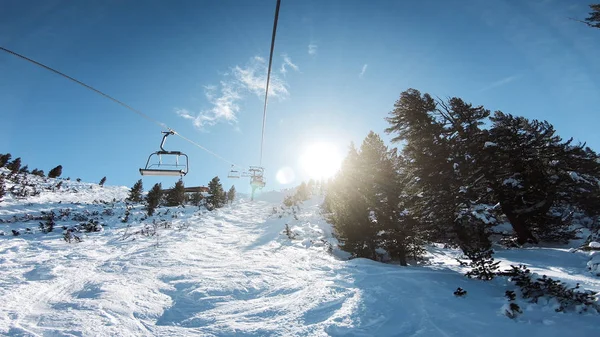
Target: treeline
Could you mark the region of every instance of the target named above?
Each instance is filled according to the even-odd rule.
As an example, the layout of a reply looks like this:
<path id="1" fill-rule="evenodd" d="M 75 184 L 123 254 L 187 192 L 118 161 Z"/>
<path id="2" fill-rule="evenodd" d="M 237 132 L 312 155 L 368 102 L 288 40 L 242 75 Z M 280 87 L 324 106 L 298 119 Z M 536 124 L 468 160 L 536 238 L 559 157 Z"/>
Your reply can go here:
<path id="1" fill-rule="evenodd" d="M 46 177 L 44 171 L 36 168 L 37 169 L 30 170 L 28 165 L 22 165 L 22 160 L 20 156 L 11 161 L 13 154 L 7 153 L 5 154 L 0 154 L 0 168 L 4 167 L 9 170 L 11 174 L 19 174 L 17 173 L 31 174 L 42 177 Z M 50 170 L 48 174 L 48 178 L 57 178 L 61 176 L 62 172 L 62 166 L 58 164 L 58 166 Z"/>
<path id="2" fill-rule="evenodd" d="M 493 113 L 481 106 L 474 106 L 457 97 L 444 101 L 436 99 L 413 88 L 402 93 L 386 120 L 390 126 L 384 131 L 394 136 L 393 142 L 402 144 L 402 150 L 388 148 L 379 136 L 371 131 L 358 149 L 352 145 L 338 175 L 329 184 L 323 207 L 328 219 L 333 225 L 343 248 L 357 257 L 398 260 L 403 266 L 411 259 L 417 259 L 424 252 L 423 245 L 428 242 L 438 242 L 459 246 L 470 259 L 474 269 L 493 268 L 490 237 L 496 224 L 508 222 L 514 230 L 514 245 L 543 242 L 564 242 L 575 237 L 575 225 L 591 226 L 600 214 L 600 159 L 596 152 L 582 144 L 574 144 L 572 139 L 562 140 L 550 123 L 507 114 L 500 111 Z"/>
<path id="3" fill-rule="evenodd" d="M 209 210 L 222 207 L 229 203 L 230 204 L 235 200 L 236 194 L 235 186 L 231 187 L 228 192 L 225 192 L 218 176 L 212 179 L 208 184 L 208 190 L 205 195 L 201 192 L 194 192 L 186 195 L 184 184 L 182 180 L 177 181 L 175 185 L 167 191 L 163 190 L 161 183 L 155 184 L 148 192 L 144 198 L 143 193 L 143 183 L 141 179 L 136 182 L 132 187 L 126 201 L 134 203 L 145 203 L 148 216 L 153 215 L 156 208 L 160 206 L 183 206 L 187 204 L 195 206 L 204 206 Z"/>

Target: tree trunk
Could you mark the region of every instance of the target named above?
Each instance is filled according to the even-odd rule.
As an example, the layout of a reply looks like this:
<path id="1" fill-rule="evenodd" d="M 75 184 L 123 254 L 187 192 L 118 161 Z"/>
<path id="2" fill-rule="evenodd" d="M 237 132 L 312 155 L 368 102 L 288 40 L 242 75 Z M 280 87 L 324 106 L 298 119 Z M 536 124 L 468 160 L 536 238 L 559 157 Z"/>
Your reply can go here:
<path id="1" fill-rule="evenodd" d="M 530 241 L 536 244 L 540 242 L 533 236 L 533 235 L 529 229 L 526 225 L 522 218 L 515 214 L 501 203 L 502 210 L 507 217 L 513 229 L 517 235 L 517 241 L 520 246 Z"/>

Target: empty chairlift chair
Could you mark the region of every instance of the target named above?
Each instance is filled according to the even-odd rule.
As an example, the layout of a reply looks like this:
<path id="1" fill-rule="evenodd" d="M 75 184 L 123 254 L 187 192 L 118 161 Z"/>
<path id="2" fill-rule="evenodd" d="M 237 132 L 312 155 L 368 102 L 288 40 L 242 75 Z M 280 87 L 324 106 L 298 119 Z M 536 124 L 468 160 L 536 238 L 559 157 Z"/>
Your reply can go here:
<path id="1" fill-rule="evenodd" d="M 264 168 L 262 167 L 258 167 L 254 166 L 249 168 L 249 170 L 251 178 L 251 185 L 254 189 L 258 188 L 261 189 L 265 187 L 266 183 L 264 179 Z"/>
<path id="2" fill-rule="evenodd" d="M 231 169 L 228 174 L 228 178 L 234 178 L 234 179 L 242 177 L 241 176 L 240 171 L 235 169 L 234 165 L 232 165 Z"/>
<path id="3" fill-rule="evenodd" d="M 188 172 L 188 157 L 186 154 L 179 151 L 166 151 L 163 147 L 167 137 L 175 134 L 173 131 L 163 132 L 164 136 L 160 145 L 160 151 L 157 151 L 151 154 L 148 158 L 145 168 L 140 168 L 139 170 L 142 176 L 185 176 Z M 185 157 L 185 163 L 180 163 L 180 157 Z M 164 159 L 168 159 L 165 162 Z"/>

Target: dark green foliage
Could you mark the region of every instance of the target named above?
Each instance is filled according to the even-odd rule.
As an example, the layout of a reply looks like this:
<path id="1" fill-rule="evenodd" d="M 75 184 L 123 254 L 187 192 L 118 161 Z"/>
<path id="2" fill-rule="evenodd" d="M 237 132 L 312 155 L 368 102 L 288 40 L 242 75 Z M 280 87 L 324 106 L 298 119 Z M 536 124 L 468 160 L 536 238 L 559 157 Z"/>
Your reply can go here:
<path id="1" fill-rule="evenodd" d="M 505 298 L 506 296 L 509 301 L 514 301 L 516 299 L 516 295 L 514 291 L 507 290 L 505 293 Z"/>
<path id="2" fill-rule="evenodd" d="M 100 180 L 99 184 L 102 188 L 103 187 L 105 183 L 107 178 L 105 177 L 104 177 Z"/>
<path id="3" fill-rule="evenodd" d="M 538 239 L 557 242 L 573 239 L 574 233 L 570 228 L 572 218 L 568 215 L 575 210 L 592 217 L 600 215 L 600 187 L 597 182 L 600 175 L 599 157 L 594 151 L 581 145 L 571 146 L 572 140 L 564 141 L 556 135 L 553 126 L 547 122 L 531 120 L 497 112 L 491 119 L 493 123 L 489 133 L 489 138 L 496 145 L 486 153 L 489 163 L 485 168 L 486 177 L 496 199 L 500 203 L 501 209 L 512 225 L 518 237 L 518 244 L 529 242 L 537 243 Z"/>
<path id="4" fill-rule="evenodd" d="M 35 169 L 34 168 L 31 172 L 31 174 L 41 177 L 44 177 L 45 175 L 43 170 Z"/>
<path id="5" fill-rule="evenodd" d="M 209 191 L 208 192 L 209 196 L 207 198 L 207 206 L 209 209 L 220 208 L 224 206 L 226 202 L 226 198 L 225 193 L 221 184 L 218 176 L 215 177 L 209 182 L 208 187 Z"/>
<path id="6" fill-rule="evenodd" d="M 44 216 L 46 220 L 45 222 L 40 222 L 40 227 L 39 225 L 40 230 L 44 233 L 48 233 L 53 231 L 54 227 L 56 224 L 54 220 L 56 216 L 53 210 L 49 213 Z"/>
<path id="7" fill-rule="evenodd" d="M 142 197 L 143 187 L 142 179 L 139 179 L 133 186 L 130 190 L 129 196 L 128 196 L 127 200 L 133 202 L 140 202 L 142 201 Z"/>
<path id="8" fill-rule="evenodd" d="M 511 302 L 509 305 L 509 307 L 505 309 L 505 315 L 510 318 L 513 319 L 519 316 L 519 315 L 523 313 L 523 312 L 519 305 L 515 303 Z"/>
<path id="9" fill-rule="evenodd" d="M 62 174 L 62 165 L 58 165 L 58 166 L 49 171 L 48 176 L 50 178 L 57 178 L 61 176 Z"/>
<path id="10" fill-rule="evenodd" d="M 456 291 L 455 290 L 453 294 L 458 297 L 461 297 L 466 295 L 467 293 L 468 292 L 460 287 L 458 287 Z"/>
<path id="11" fill-rule="evenodd" d="M 89 221 L 82 223 L 80 223 L 77 227 L 78 229 L 88 233 L 91 232 L 99 232 L 103 230 L 103 227 L 101 223 L 97 220 L 89 220 Z"/>
<path id="12" fill-rule="evenodd" d="M 12 157 L 13 156 L 9 153 L 1 155 L 0 156 L 0 167 L 5 167 L 8 162 L 9 162 Z"/>
<path id="13" fill-rule="evenodd" d="M 544 276 L 536 278 L 527 267 L 521 265 L 519 266 L 511 266 L 511 269 L 501 273 L 504 275 L 509 275 L 511 281 L 520 288 L 522 297 L 536 304 L 540 298 L 545 297 L 557 300 L 558 306 L 554 311 L 561 312 L 574 310 L 581 311 L 586 311 L 591 309 L 595 311 L 599 311 L 600 307 L 596 302 L 597 298 L 594 292 L 580 289 L 579 284 L 574 287 L 570 288 L 563 282 Z"/>
<path id="14" fill-rule="evenodd" d="M 21 167 L 21 158 L 19 157 L 14 160 L 10 162 L 6 165 L 6 168 L 10 170 L 12 174 L 18 173 Z"/>
<path id="15" fill-rule="evenodd" d="M 28 165 L 24 165 L 26 166 L 22 166 L 19 170 L 19 173 L 26 174 L 30 173 L 29 172 Z"/>
<path id="16" fill-rule="evenodd" d="M 395 151 L 389 151 L 379 136 L 372 131 L 364 140 L 359 151 L 352 146 L 342 165 L 339 173 L 329 185 L 323 208 L 326 217 L 333 226 L 342 248 L 357 257 L 362 257 L 378 260 L 382 257 L 377 252 L 378 248 L 384 249 L 391 259 L 398 261 L 405 266 L 409 257 L 418 257 L 422 253 L 421 246 L 422 242 L 418 230 L 419 224 L 405 208 L 405 200 L 400 198 L 403 193 L 405 185 L 401 175 L 397 174 L 401 163 Z"/>
<path id="17" fill-rule="evenodd" d="M 235 187 L 233 184 L 232 186 L 227 193 L 227 202 L 230 204 L 232 204 L 235 199 L 236 195 L 236 192 Z"/>
<path id="18" fill-rule="evenodd" d="M 204 197 L 201 192 L 195 192 L 191 195 L 190 202 L 191 204 L 195 206 L 200 206 Z"/>
<path id="19" fill-rule="evenodd" d="M 558 137 L 550 123 L 529 120 L 497 112 L 490 118 L 490 112 L 482 107 L 474 107 L 457 98 L 437 102 L 427 94 L 411 89 L 403 92 L 387 120 L 391 126 L 385 131 L 396 134 L 394 140 L 406 143 L 402 152 L 405 159 L 408 198 L 412 198 L 410 210 L 416 220 L 423 224 L 429 240 L 460 244 L 457 230 L 472 231 L 475 235 L 482 230 L 480 221 L 464 221 L 461 215 L 481 212 L 485 228 L 493 225 L 497 217 L 506 217 L 516 233 L 518 243 L 545 241 L 563 242 L 573 238 L 574 234 L 571 228 L 574 220 L 573 213 L 592 217 L 600 215 L 600 164 L 596 153 L 582 145 L 574 146 Z M 489 130 L 482 127 L 487 122 L 492 122 Z"/>
<path id="20" fill-rule="evenodd" d="M 126 208 L 126 210 L 122 219 L 121 220 L 122 223 L 127 223 L 129 221 L 130 211 L 132 207 L 133 206 L 127 205 Z"/>
<path id="21" fill-rule="evenodd" d="M 148 216 L 152 216 L 153 215 L 155 210 L 160 204 L 163 195 L 161 183 L 156 183 L 148 193 L 146 197 L 146 201 L 147 205 L 146 207 Z"/>
<path id="22" fill-rule="evenodd" d="M 288 224 L 285 224 L 285 228 L 283 232 L 287 237 L 291 240 L 295 239 L 297 235 L 291 230 Z"/>
<path id="23" fill-rule="evenodd" d="M 75 233 L 75 229 L 71 228 L 65 231 L 63 235 L 63 239 L 68 243 L 76 242 L 77 243 L 82 242 L 82 239 L 76 234 Z"/>
<path id="24" fill-rule="evenodd" d="M 592 11 L 589 13 L 589 17 L 585 19 L 585 22 L 588 26 L 596 28 L 600 28 L 600 4 L 591 4 L 589 6 Z"/>
<path id="25" fill-rule="evenodd" d="M 166 205 L 169 206 L 176 206 L 183 205 L 185 201 L 185 189 L 184 184 L 182 180 L 178 180 L 172 189 L 169 190 L 166 196 Z"/>
<path id="26" fill-rule="evenodd" d="M 5 178 L 4 174 L 0 174 L 0 202 L 1 202 L 3 198 L 6 193 L 5 184 Z"/>

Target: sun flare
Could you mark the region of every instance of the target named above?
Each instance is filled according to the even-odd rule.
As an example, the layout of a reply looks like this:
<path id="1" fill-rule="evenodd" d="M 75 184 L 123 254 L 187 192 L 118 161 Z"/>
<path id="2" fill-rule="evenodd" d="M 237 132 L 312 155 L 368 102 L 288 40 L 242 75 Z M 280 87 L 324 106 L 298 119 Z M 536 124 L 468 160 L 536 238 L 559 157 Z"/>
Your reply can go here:
<path id="1" fill-rule="evenodd" d="M 339 169 L 343 159 L 338 149 L 334 144 L 322 142 L 312 144 L 306 148 L 300 159 L 301 166 L 310 179 L 326 179 L 334 175 Z"/>

